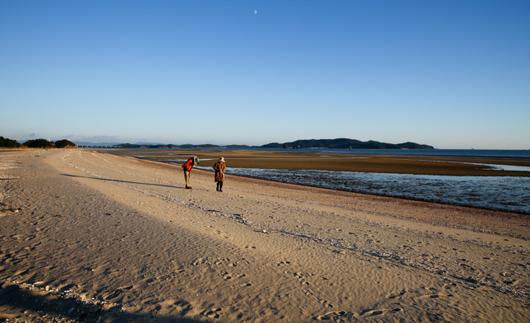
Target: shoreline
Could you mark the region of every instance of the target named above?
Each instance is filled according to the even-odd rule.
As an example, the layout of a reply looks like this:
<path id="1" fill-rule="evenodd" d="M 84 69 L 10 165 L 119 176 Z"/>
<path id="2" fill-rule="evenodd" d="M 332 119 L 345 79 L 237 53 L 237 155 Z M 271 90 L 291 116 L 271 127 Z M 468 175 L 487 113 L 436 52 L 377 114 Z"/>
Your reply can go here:
<path id="1" fill-rule="evenodd" d="M 226 174 L 227 177 L 239 177 L 253 179 L 268 182 L 277 183 L 299 187 L 300 189 L 307 188 L 315 188 L 324 190 L 328 190 L 332 192 L 344 192 L 364 195 L 375 196 L 420 202 L 443 205 L 453 206 L 480 210 L 484 210 L 505 213 L 511 213 L 526 216 L 530 215 L 530 212 L 527 212 L 515 210 L 509 210 L 500 208 L 488 207 L 483 207 L 462 203 L 454 203 L 404 196 L 385 194 L 372 193 L 364 191 L 360 191 L 336 188 L 331 188 L 308 184 L 293 183 L 286 181 L 263 178 L 258 176 L 238 174 Z M 160 164 L 169 165 L 179 168 L 180 164 L 173 162 L 167 162 L 147 159 L 145 158 L 140 158 L 132 156 L 131 158 L 134 158 L 138 160 Z M 195 168 L 194 171 L 206 172 L 210 174 L 214 171 L 199 168 Z M 431 175 L 434 176 L 452 176 L 450 175 Z M 385 173 L 388 174 L 402 174 L 400 173 Z M 490 176 L 494 178 L 498 176 Z M 518 177 L 517 175 L 512 177 Z"/>
<path id="2" fill-rule="evenodd" d="M 377 202 L 401 203 L 401 202 L 410 204 L 411 208 L 419 208 L 427 210 L 443 210 L 449 212 L 455 212 L 461 214 L 471 213 L 475 216 L 492 218 L 519 218 L 526 222 L 530 220 L 527 213 L 477 207 L 447 203 L 436 202 L 404 197 L 375 194 L 334 189 L 322 187 L 270 180 L 257 177 L 241 175 L 226 174 L 225 176 L 230 179 L 244 184 L 250 182 L 261 186 L 274 187 L 280 189 L 295 190 L 301 192 L 324 194 L 331 197 L 338 196 L 350 199 L 363 198 L 373 200 Z M 444 222 L 446 227 L 450 227 L 479 232 L 485 232 L 496 233 L 495 228 L 490 228 L 489 231 L 484 231 L 484 228 L 475 228 L 474 224 L 470 225 L 464 221 L 457 219 L 450 219 Z M 132 158 L 142 163 L 150 164 L 169 169 L 180 173 L 176 176 L 181 177 L 179 164 L 138 158 L 128 156 L 125 158 Z M 510 233 L 506 231 L 501 234 L 506 234 L 526 241 L 530 241 L 530 236 Z M 196 173 L 212 177 L 213 173 L 208 170 L 199 169 L 195 168 L 192 173 Z M 427 223 L 433 223 L 432 221 L 415 218 L 417 220 Z"/>
<path id="3" fill-rule="evenodd" d="M 447 203 L 438 201 L 411 197 L 401 196 L 388 194 L 381 194 L 371 193 L 363 191 L 359 191 L 342 189 L 337 189 L 322 187 L 317 185 L 290 183 L 291 182 L 270 179 L 266 179 L 255 176 L 249 175 L 241 175 L 227 174 L 224 176 L 234 176 L 255 179 L 277 183 L 293 185 L 297 186 L 315 188 L 332 191 L 333 192 L 345 192 L 364 195 L 377 196 L 389 198 L 393 198 L 411 201 L 452 206 L 474 209 L 479 210 L 483 210 L 499 212 L 506 213 L 512 213 L 522 215 L 530 215 L 530 212 L 519 211 L 484 207 L 480 207 L 467 204 L 451 203 L 447 202 Z M 210 171 L 204 170 L 200 170 L 202 171 L 210 173 Z"/>

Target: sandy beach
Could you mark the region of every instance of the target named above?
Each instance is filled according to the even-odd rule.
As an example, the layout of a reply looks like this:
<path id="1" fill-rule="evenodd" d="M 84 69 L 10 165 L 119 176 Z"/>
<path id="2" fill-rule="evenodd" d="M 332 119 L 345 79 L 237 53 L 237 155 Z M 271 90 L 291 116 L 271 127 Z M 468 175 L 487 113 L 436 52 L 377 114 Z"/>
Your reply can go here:
<path id="1" fill-rule="evenodd" d="M 365 321 L 454 321 L 526 322 L 530 316 L 530 218 L 524 215 L 291 185 L 227 175 L 223 194 L 216 192 L 212 173 L 196 170 L 191 175 L 193 190 L 185 190 L 181 168 L 177 166 L 87 150 L 75 149 L 25 150 L 0 151 L 0 319 L 11 321 L 151 321 L 246 321 L 250 322 Z"/>

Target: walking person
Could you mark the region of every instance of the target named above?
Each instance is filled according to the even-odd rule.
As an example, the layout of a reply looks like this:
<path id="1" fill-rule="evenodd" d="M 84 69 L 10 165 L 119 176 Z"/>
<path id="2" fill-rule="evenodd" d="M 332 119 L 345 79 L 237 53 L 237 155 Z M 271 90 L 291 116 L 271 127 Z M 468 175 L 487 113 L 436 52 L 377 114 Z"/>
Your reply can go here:
<path id="1" fill-rule="evenodd" d="M 217 184 L 217 188 L 215 189 L 219 192 L 222 192 L 223 183 L 224 179 L 224 174 L 226 167 L 226 163 L 223 156 L 214 164 L 213 168 L 215 171 L 215 180 Z"/>
<path id="2" fill-rule="evenodd" d="M 198 160 L 197 156 L 195 156 L 188 158 L 188 160 L 184 163 L 182 165 L 185 182 L 185 188 L 188 189 L 192 189 L 192 188 L 189 184 L 191 172 L 194 166 L 198 165 Z"/>

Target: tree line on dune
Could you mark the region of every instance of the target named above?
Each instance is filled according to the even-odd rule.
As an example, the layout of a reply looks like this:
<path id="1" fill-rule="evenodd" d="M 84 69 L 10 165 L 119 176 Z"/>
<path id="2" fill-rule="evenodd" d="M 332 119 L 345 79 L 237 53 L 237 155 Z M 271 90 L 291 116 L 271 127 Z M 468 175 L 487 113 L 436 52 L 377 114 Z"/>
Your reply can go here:
<path id="1" fill-rule="evenodd" d="M 41 139 L 43 138 L 29 140 L 21 144 L 18 141 L 0 136 L 0 147 L 11 148 L 20 148 L 24 147 L 31 148 L 72 148 L 77 146 L 76 144 L 66 139 L 59 140 L 54 142 L 55 141 L 50 141 L 46 139 Z"/>

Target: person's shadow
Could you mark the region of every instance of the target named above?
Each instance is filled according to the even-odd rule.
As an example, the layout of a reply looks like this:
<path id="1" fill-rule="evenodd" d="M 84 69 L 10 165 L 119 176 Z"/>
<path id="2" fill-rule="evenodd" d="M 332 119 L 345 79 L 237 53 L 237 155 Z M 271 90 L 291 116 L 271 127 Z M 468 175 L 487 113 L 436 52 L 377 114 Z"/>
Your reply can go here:
<path id="1" fill-rule="evenodd" d="M 31 311 L 35 315 L 42 315 L 47 314 L 84 322 L 108 321 L 115 322 L 147 322 L 151 321 L 164 322 L 204 322 L 177 316 L 162 316 L 145 313 L 127 313 L 117 309 L 104 309 L 98 305 L 86 303 L 75 299 L 61 298 L 55 299 L 50 297 L 35 295 L 26 290 L 22 289 L 15 285 L 6 286 L 0 287 L 0 305 L 4 307 L 3 314 L 7 314 L 5 307 L 11 308 L 14 313 L 22 313 L 27 310 Z"/>
<path id="2" fill-rule="evenodd" d="M 116 179 L 104 178 L 96 177 L 82 176 L 70 174 L 63 174 L 65 173 L 61 174 L 61 175 L 69 177 L 81 178 L 94 179 L 104 181 L 116 182 L 121 183 L 138 184 L 143 185 L 154 186 L 172 188 L 180 189 L 184 189 L 184 187 L 180 187 L 172 185 L 163 184 L 151 183 L 147 183 L 131 181 Z"/>

